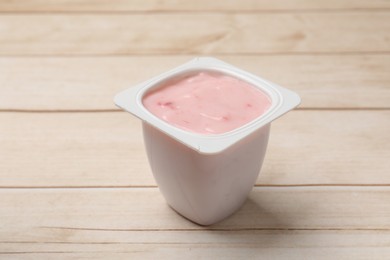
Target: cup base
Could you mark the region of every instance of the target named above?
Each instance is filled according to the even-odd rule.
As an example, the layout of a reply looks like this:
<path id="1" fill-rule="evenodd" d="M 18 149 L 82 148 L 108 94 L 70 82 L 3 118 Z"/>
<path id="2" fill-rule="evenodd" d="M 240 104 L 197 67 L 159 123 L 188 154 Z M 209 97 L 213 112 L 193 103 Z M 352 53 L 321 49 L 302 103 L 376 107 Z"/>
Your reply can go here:
<path id="1" fill-rule="evenodd" d="M 167 202 L 176 212 L 195 223 L 206 226 L 221 221 L 235 212 L 243 205 L 257 178 L 261 168 L 267 146 L 270 128 L 270 124 L 266 125 L 227 149 L 217 154 L 202 154 L 188 147 L 162 132 L 158 129 L 144 122 L 143 130 L 145 145 L 151 169 L 159 188 Z"/>

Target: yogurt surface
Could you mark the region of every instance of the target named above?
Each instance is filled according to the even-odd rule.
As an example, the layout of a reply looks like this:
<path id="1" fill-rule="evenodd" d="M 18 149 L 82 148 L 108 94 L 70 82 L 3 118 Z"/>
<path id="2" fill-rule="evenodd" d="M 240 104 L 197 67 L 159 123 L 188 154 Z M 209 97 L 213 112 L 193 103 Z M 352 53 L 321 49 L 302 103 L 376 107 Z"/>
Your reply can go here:
<path id="1" fill-rule="evenodd" d="M 174 126 L 187 131 L 203 134 L 219 134 L 228 132 L 238 128 L 250 122 L 264 114 L 271 107 L 271 101 L 267 94 L 259 89 L 244 81 L 231 76 L 215 72 L 199 72 L 176 81 L 169 82 L 155 90 L 148 92 L 142 99 L 143 104 L 152 114 Z"/>

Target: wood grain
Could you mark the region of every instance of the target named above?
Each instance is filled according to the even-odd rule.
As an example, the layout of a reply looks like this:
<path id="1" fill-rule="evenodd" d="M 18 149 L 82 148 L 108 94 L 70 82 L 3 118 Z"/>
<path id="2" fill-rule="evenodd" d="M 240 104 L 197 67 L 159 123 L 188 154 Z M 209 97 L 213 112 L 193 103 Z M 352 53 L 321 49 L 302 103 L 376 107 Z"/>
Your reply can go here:
<path id="1" fill-rule="evenodd" d="M 78 259 L 82 257 L 98 259 L 156 258 L 171 259 L 176 257 L 215 258 L 271 257 L 295 259 L 307 258 L 326 259 L 329 255 L 333 257 L 361 259 L 376 257 L 381 258 L 389 255 L 390 224 L 389 219 L 390 209 L 387 199 L 390 195 L 390 188 L 317 188 L 255 188 L 251 193 L 248 200 L 240 210 L 219 224 L 208 227 L 201 227 L 181 217 L 167 206 L 156 188 L 134 189 L 0 189 L 0 218 L 2 225 L 0 229 L 0 256 L 9 259 L 54 258 L 52 259 L 73 258 Z"/>
<path id="2" fill-rule="evenodd" d="M 150 171 L 144 150 L 140 122 L 126 112 L 104 113 L 1 113 L 0 146 L 0 187 L 73 187 L 151 186 L 156 185 Z M 314 184 L 347 185 L 390 185 L 389 167 L 390 139 L 388 132 L 390 128 L 390 111 L 294 111 L 273 123 L 268 151 L 262 171 L 257 182 L 260 185 L 310 185 Z"/>
<path id="3" fill-rule="evenodd" d="M 384 259 L 390 254 L 389 243 L 389 231 L 383 231 L 278 231 L 217 231 L 195 232 L 171 231 L 156 232 L 152 231 L 106 231 L 102 232 L 96 231 L 63 231 L 65 230 L 46 232 L 40 230 L 39 235 L 34 237 L 34 241 L 46 235 L 46 242 L 14 242 L 8 243 L 0 242 L 0 247 L 3 251 L 0 256 L 9 259 L 78 259 L 82 258 L 93 259 L 127 259 L 131 258 L 154 259 L 181 259 L 185 258 L 220 259 L 264 258 L 281 259 L 329 259 L 330 254 L 332 258 L 343 259 Z M 77 242 L 58 242 L 54 240 L 74 240 Z M 60 239 L 64 236 L 70 239 Z"/>
<path id="4" fill-rule="evenodd" d="M 369 12 L 333 13 L 267 14 L 211 14 L 171 13 L 148 15 L 143 14 L 121 15 L 0 15 L 0 55 L 83 55 L 166 54 L 245 54 L 278 53 L 352 53 L 360 52 L 377 53 L 390 52 L 390 14 L 384 11 L 373 14 Z"/>
<path id="5" fill-rule="evenodd" d="M 120 12 L 127 11 L 188 11 L 215 11 L 219 12 L 230 11 L 277 11 L 322 10 L 337 10 L 376 9 L 390 8 L 390 1 L 382 0 L 374 0 L 370 1 L 356 0 L 345 0 L 339 1 L 335 0 L 321 1 L 299 0 L 279 0 L 275 1 L 259 0 L 246 0 L 236 1 L 232 0 L 220 1 L 212 1 L 202 0 L 194 1 L 166 0 L 165 1 L 153 0 L 144 1 L 140 0 L 117 0 L 113 1 L 95 0 L 80 0 L 76 1 L 70 0 L 25 0 L 21 1 L 0 1 L 0 11 L 5 12 L 30 11 L 43 12 L 77 12 L 82 11 L 86 12 L 101 11 L 105 12 L 110 11 Z"/>
<path id="6" fill-rule="evenodd" d="M 214 247 L 197 245 L 198 244 L 179 246 L 162 244 L 151 245 L 145 244 L 139 245 L 130 245 L 126 246 L 122 245 L 102 245 L 88 246 L 84 245 L 76 246 L 56 246 L 54 247 L 46 246 L 49 250 L 20 251 L 21 249 L 8 253 L 3 254 L 6 259 L 70 259 L 127 259 L 131 258 L 154 259 L 181 259 L 185 258 L 206 259 L 224 259 L 261 258 L 284 259 L 295 259 L 299 260 L 303 258 L 310 259 L 329 259 L 330 255 L 338 259 L 387 259 L 389 255 L 389 247 L 357 247 L 353 246 L 345 248 L 341 248 L 337 246 L 323 248 L 319 246 L 314 248 L 299 247 L 295 248 L 278 248 L 280 247 L 266 249 L 250 246 L 240 245 L 227 247 L 222 245 Z M 54 248 L 58 248 L 60 251 L 54 251 Z M 338 238 L 343 239 L 343 235 Z"/>
<path id="7" fill-rule="evenodd" d="M 390 0 L 337 0 L 321 1 L 299 0 L 244 0 L 240 1 L 118 0 L 0 0 L 0 259 L 285 259 L 390 259 L 390 101 Z M 298 92 L 304 100 L 301 107 L 273 123 L 269 147 L 263 168 L 254 188 L 244 206 L 229 218 L 213 226 L 201 227 L 179 216 L 165 202 L 154 181 L 146 159 L 139 121 L 114 107 L 112 97 L 119 91 L 184 62 L 197 55 L 215 56 Z"/>
<path id="8" fill-rule="evenodd" d="M 341 188 L 337 187 L 315 188 L 300 188 L 284 187 L 272 188 L 256 187 L 251 193 L 248 200 L 240 210 L 230 217 L 218 224 L 205 228 L 188 221 L 179 215 L 168 206 L 157 188 L 119 189 L 0 189 L 2 229 L 2 241 L 29 241 L 33 240 L 39 242 L 50 240 L 54 242 L 59 241 L 67 242 L 80 241 L 83 234 L 91 234 L 95 231 L 97 235 L 105 232 L 134 231 L 154 231 L 197 230 L 206 233 L 209 229 L 222 230 L 303 230 L 390 230 L 390 207 L 388 200 L 390 193 L 390 187 Z M 89 240 L 93 241 L 105 239 L 101 237 Z M 24 233 L 17 232 L 26 229 L 31 231 Z"/>
<path id="9" fill-rule="evenodd" d="M 0 110 L 96 110 L 115 109 L 113 102 L 113 96 L 123 88 L 127 88 L 190 60 L 194 56 L 184 56 L 173 55 L 169 56 L 91 57 L 45 58 L 0 58 Z M 218 58 L 298 92 L 302 99 L 301 108 L 390 108 L 390 55 L 307 55 L 235 56 L 225 55 Z"/>

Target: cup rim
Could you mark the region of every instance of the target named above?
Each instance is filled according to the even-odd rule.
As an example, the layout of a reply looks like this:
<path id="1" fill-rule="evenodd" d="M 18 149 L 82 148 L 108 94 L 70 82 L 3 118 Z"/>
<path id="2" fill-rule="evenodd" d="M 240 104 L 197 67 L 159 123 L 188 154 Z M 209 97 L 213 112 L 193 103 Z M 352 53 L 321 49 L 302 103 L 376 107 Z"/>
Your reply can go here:
<path id="1" fill-rule="evenodd" d="M 178 141 L 200 153 L 211 154 L 218 153 L 226 149 L 265 125 L 271 122 L 285 113 L 298 106 L 301 100 L 299 96 L 294 92 L 270 82 L 260 77 L 217 59 L 209 57 L 197 57 L 184 64 L 125 90 L 117 94 L 114 99 L 114 103 L 119 107 L 160 130 Z M 268 95 L 271 100 L 271 106 L 266 112 L 250 122 L 233 130 L 224 133 L 216 134 L 202 134 L 187 131 L 171 125 L 153 114 L 149 110 L 145 108 L 142 101 L 145 94 L 154 88 L 159 86 L 164 82 L 174 78 L 201 71 L 213 71 L 234 77 L 244 81 L 259 89 Z"/>

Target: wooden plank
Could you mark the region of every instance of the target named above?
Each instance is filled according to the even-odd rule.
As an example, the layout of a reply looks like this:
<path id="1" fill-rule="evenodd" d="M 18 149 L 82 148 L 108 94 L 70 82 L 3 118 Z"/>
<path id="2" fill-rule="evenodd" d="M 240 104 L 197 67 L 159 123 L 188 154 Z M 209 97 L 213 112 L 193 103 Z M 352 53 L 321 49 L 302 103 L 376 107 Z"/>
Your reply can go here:
<path id="1" fill-rule="evenodd" d="M 369 12 L 333 13 L 303 13 L 295 14 L 287 13 L 253 14 L 249 13 L 241 14 L 226 14 L 204 13 L 197 14 L 183 13 L 112 15 L 0 15 L 0 55 L 74 55 L 143 54 L 229 54 L 284 53 L 324 53 L 389 52 L 390 14 L 384 11 L 373 14 Z"/>
<path id="2" fill-rule="evenodd" d="M 207 228 L 197 225 L 185 219 L 179 215 L 168 206 L 157 188 L 92 189 L 0 189 L 0 215 L 2 224 L 1 231 L 1 241 L 35 241 L 72 242 L 105 240 L 107 237 L 97 238 L 91 238 L 94 232 L 98 236 L 106 231 L 109 237 L 121 231 L 171 231 L 175 230 L 193 232 L 197 231 L 218 230 L 304 230 L 385 230 L 390 231 L 390 205 L 388 201 L 390 194 L 390 187 L 282 187 L 274 188 L 256 187 L 251 193 L 248 200 L 240 210 L 230 217 L 219 223 Z M 143 237 L 127 239 L 141 239 L 133 242 L 142 242 Z M 119 235 L 115 240 L 120 239 L 124 235 Z M 148 241 L 156 242 L 157 237 Z M 19 232 L 23 230 L 31 230 L 28 232 Z"/>
<path id="3" fill-rule="evenodd" d="M 59 12 L 100 11 L 117 11 L 119 12 L 128 11 L 132 12 L 137 11 L 228 11 L 279 11 L 314 10 L 345 10 L 390 8 L 390 1 L 382 0 L 374 0 L 369 2 L 361 0 L 346 0 L 338 1 L 334 0 L 324 1 L 296 0 L 291 1 L 285 0 L 270 1 L 264 0 L 242 0 L 238 2 L 233 0 L 221 1 L 209 1 L 205 0 L 191 1 L 167 0 L 169 1 L 150 0 L 146 1 L 138 0 L 118 0 L 114 1 L 94 0 L 80 0 L 76 1 L 68 0 L 32 0 L 28 1 L 0 1 L 0 11 L 4 12 L 31 11 Z"/>
<path id="4" fill-rule="evenodd" d="M 192 56 L 174 56 L 107 57 L 29 58 L 0 58 L 0 109 L 43 110 L 92 110 L 115 109 L 113 102 L 113 96 L 122 89 L 136 84 L 192 59 Z M 313 55 L 239 56 L 220 56 L 219 58 L 298 92 L 302 98 L 301 108 L 390 108 L 390 55 Z"/>
<path id="5" fill-rule="evenodd" d="M 224 232 L 216 231 L 211 232 L 206 230 L 198 232 L 185 232 L 169 231 L 159 232 L 141 231 L 133 232 L 129 231 L 121 232 L 92 232 L 87 236 L 89 240 L 81 239 L 77 242 L 54 242 L 50 240 L 46 242 L 8 243 L 0 242 L 0 256 L 9 259 L 45 259 L 49 257 L 55 259 L 79 259 L 83 258 L 92 259 L 181 259 L 185 258 L 220 259 L 246 259 L 250 258 L 285 259 L 327 259 L 331 256 L 337 259 L 387 259 L 390 255 L 389 240 L 390 236 L 388 231 L 314 231 L 228 231 Z M 68 241 L 83 232 L 68 232 L 70 239 L 66 239 Z M 96 240 L 96 236 L 105 242 L 90 242 Z M 117 237 L 121 237 L 120 242 L 111 242 Z M 50 239 L 58 238 L 56 234 L 51 234 Z M 40 236 L 34 236 L 33 241 L 40 240 Z"/>
<path id="6" fill-rule="evenodd" d="M 0 113 L 0 187 L 33 187 L 48 186 L 52 187 L 75 186 L 145 186 L 155 185 L 145 154 L 142 139 L 142 133 L 139 121 L 125 112 L 104 113 Z M 343 184 L 367 185 L 369 184 L 390 185 L 389 171 L 390 167 L 390 137 L 388 133 L 390 126 L 390 111 L 298 111 L 290 113 L 273 123 L 268 151 L 262 171 L 257 181 L 259 185 Z"/>
<path id="7" fill-rule="evenodd" d="M 377 248 L 373 247 L 369 248 L 365 247 L 340 248 L 336 246 L 331 248 L 284 248 L 273 248 L 265 250 L 261 248 L 240 246 L 231 248 L 220 246 L 212 248 L 208 247 L 205 248 L 198 245 L 177 246 L 161 245 L 143 245 L 115 246 L 96 246 L 87 248 L 95 248 L 83 251 L 69 250 L 53 252 L 48 251 L 28 252 L 4 254 L 5 259 L 15 259 L 19 260 L 24 259 L 117 259 L 169 259 L 183 259 L 183 257 L 187 259 L 249 259 L 265 258 L 280 259 L 327 259 L 331 256 L 337 259 L 389 259 L 389 248 L 383 247 Z"/>
<path id="8" fill-rule="evenodd" d="M 208 227 L 201 227 L 182 218 L 167 206 L 157 188 L 123 189 L 0 189 L 0 219 L 2 224 L 0 228 L 0 256 L 9 259 L 52 258 L 112 258 L 119 259 L 132 257 L 173 259 L 179 255 L 189 257 L 237 258 L 260 257 L 287 257 L 291 259 L 314 258 L 322 259 L 330 255 L 340 258 L 364 259 L 369 258 L 381 258 L 389 255 L 390 231 L 390 206 L 388 202 L 390 191 L 389 187 L 341 188 L 334 187 L 320 188 L 282 188 L 255 188 L 242 208 L 231 217 L 218 224 Z"/>

